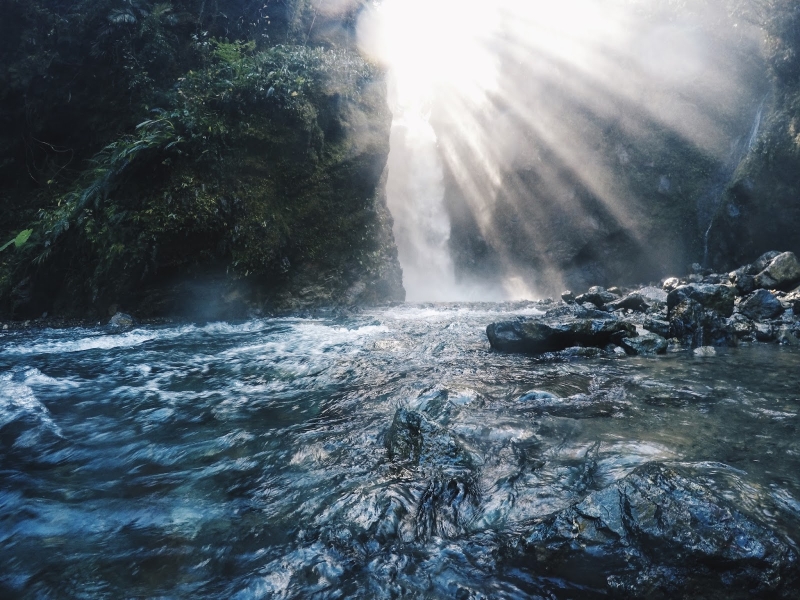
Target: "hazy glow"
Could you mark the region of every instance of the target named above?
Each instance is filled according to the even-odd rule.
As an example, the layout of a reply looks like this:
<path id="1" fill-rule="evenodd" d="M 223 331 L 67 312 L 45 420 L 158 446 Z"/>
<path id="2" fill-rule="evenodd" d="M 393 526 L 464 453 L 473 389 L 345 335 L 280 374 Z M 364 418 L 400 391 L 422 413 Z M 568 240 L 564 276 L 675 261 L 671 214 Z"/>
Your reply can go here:
<path id="1" fill-rule="evenodd" d="M 409 299 L 486 299 L 531 297 L 538 287 L 552 290 L 562 284 L 557 266 L 569 260 L 574 248 L 609 230 L 619 229 L 635 240 L 645 241 L 637 225 L 642 215 L 618 174 L 630 162 L 632 149 L 623 144 L 608 149 L 601 145 L 610 126 L 624 139 L 648 140 L 654 131 L 667 131 L 706 154 L 726 160 L 734 140 L 729 129 L 751 99 L 739 65 L 734 64 L 723 39 L 708 35 L 709 27 L 717 27 L 719 14 L 711 4 L 676 11 L 668 3 L 607 0 L 385 0 L 363 16 L 359 28 L 361 49 L 389 67 L 390 105 L 395 117 L 389 166 L 389 197 Z M 450 218 L 445 208 L 445 194 L 455 188 L 483 242 L 493 249 L 501 263 L 490 271 L 504 273 L 485 289 L 457 278 L 449 254 Z M 529 238 L 524 249 L 498 225 L 498 213 Z M 651 159 L 654 181 L 670 180 L 671 173 L 660 172 L 658 148 Z M 526 254 L 538 258 L 537 270 L 517 259 Z M 586 194 L 600 202 L 600 208 L 586 209 Z M 663 19 L 654 10 L 674 11 Z M 553 226 L 568 222 L 563 234 Z"/>

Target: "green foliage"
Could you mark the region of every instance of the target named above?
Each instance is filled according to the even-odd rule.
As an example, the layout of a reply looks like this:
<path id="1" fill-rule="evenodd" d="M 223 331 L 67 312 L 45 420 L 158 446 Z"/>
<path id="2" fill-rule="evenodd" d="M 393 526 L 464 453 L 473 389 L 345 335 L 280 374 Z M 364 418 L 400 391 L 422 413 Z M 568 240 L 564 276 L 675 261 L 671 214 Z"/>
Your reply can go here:
<path id="1" fill-rule="evenodd" d="M 33 232 L 33 229 L 27 229 L 22 231 L 14 238 L 9 241 L 5 244 L 0 247 L 0 252 L 2 252 L 13 244 L 15 248 L 19 248 L 23 246 L 28 240 Z"/>

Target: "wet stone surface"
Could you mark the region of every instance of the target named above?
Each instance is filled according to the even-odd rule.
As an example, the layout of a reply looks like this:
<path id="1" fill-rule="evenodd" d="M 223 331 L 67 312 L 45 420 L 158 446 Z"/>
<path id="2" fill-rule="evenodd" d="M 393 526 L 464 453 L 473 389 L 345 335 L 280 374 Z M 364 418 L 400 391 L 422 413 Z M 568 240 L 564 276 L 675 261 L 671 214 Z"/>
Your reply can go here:
<path id="1" fill-rule="evenodd" d="M 510 305 L 422 305 L 367 311 L 346 317 L 262 319 L 233 324 L 137 326 L 121 331 L 103 327 L 7 332 L 0 337 L 0 598 L 192 597 L 197 598 L 692 598 L 799 597 L 796 541 L 800 538 L 800 349 L 792 345 L 749 343 L 697 352 L 673 343 L 665 355 L 633 356 L 605 348 L 578 348 L 531 356 L 493 352 L 484 332 L 489 323 L 541 316 L 574 315 L 577 309 L 531 303 Z M 645 313 L 623 313 L 636 327 L 666 308 L 656 297 Z M 776 339 L 791 324 L 771 324 Z"/>

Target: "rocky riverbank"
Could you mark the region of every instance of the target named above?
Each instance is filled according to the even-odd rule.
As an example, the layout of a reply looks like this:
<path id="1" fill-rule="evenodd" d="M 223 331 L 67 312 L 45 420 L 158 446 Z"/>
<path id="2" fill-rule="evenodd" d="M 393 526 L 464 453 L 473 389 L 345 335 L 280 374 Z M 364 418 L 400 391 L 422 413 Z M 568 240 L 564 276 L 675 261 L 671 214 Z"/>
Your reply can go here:
<path id="1" fill-rule="evenodd" d="M 587 356 L 609 354 L 648 355 L 690 349 L 699 354 L 712 354 L 714 347 L 736 346 L 741 343 L 766 342 L 800 345 L 800 262 L 794 253 L 772 251 L 727 274 L 714 273 L 694 264 L 692 274 L 681 278 L 669 277 L 660 284 L 631 289 L 593 287 L 578 296 L 569 291 L 563 292 L 561 302 L 553 304 L 543 315 L 493 323 L 486 328 L 492 348 L 499 351 L 538 354 L 557 352 Z"/>

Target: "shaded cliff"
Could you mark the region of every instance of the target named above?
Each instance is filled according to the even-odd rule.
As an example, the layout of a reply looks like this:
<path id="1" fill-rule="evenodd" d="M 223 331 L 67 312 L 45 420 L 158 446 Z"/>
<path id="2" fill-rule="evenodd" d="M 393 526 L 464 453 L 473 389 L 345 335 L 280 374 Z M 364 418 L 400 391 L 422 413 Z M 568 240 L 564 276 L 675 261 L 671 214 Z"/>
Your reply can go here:
<path id="1" fill-rule="evenodd" d="M 653 280 L 703 262 L 720 270 L 745 262 L 774 247 L 797 251 L 800 197 L 796 192 L 800 164 L 792 142 L 798 81 L 791 65 L 797 60 L 797 7 L 790 2 L 722 1 L 690 3 L 654 2 L 625 8 L 609 22 L 580 27 L 581 15 L 568 15 L 556 40 L 538 45 L 534 33 L 546 37 L 546 27 L 521 26 L 530 36 L 515 34 L 513 22 L 496 34 L 498 81 L 480 110 L 455 114 L 451 106 L 438 107 L 432 119 L 444 151 L 447 204 L 452 225 L 450 244 L 460 278 L 496 280 L 498 284 L 516 275 L 542 296 L 596 285 Z M 559 27 L 561 22 L 545 22 L 545 26 Z"/>
<path id="2" fill-rule="evenodd" d="M 771 76 L 772 90 L 766 102 L 762 132 L 755 142 L 751 151 L 736 171 L 726 189 L 710 235 L 710 254 L 714 264 L 723 267 L 729 267 L 776 246 L 800 254 L 800 134 L 800 6 L 790 0 L 775 0 L 767 4 L 771 11 L 765 15 L 766 51 Z"/>
<path id="3" fill-rule="evenodd" d="M 252 311 L 401 300 L 404 294 L 383 190 L 390 122 L 383 72 L 353 51 L 352 26 L 360 2 L 343 3 L 336 13 L 319 13 L 310 2 L 207 2 L 4 3 L 4 11 L 16 18 L 17 43 L 3 46 L 6 86 L 0 105 L 7 128 L 0 147 L 0 183 L 4 190 L 0 239 L 31 232 L 25 243 L 12 244 L 0 254 L 0 311 L 19 317 L 37 316 L 44 312 L 100 316 L 117 307 L 143 315 L 244 316 Z"/>

